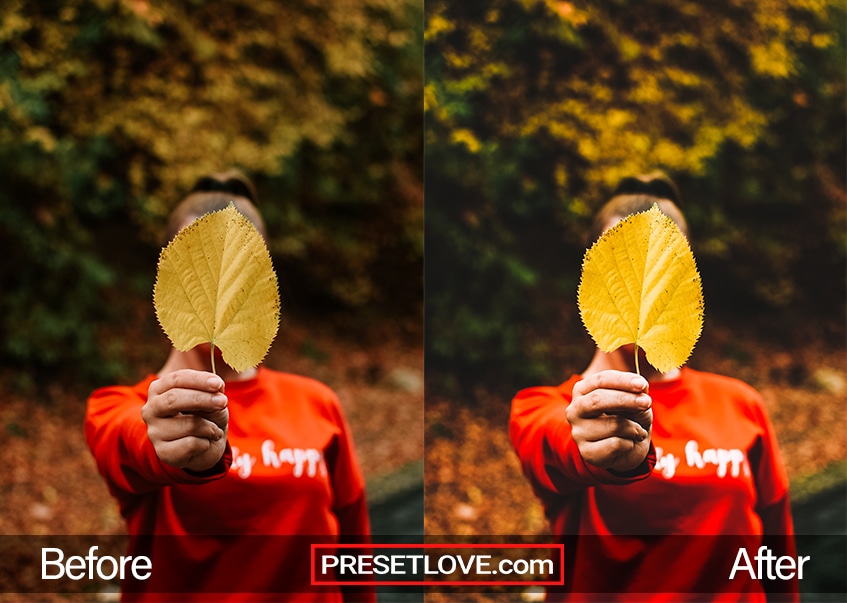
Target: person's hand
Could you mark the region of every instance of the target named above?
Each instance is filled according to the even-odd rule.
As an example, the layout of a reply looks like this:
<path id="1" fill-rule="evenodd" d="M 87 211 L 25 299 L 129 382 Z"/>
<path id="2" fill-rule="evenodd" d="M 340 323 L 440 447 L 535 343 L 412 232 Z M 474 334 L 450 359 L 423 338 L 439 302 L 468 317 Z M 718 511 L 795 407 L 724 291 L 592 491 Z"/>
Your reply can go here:
<path id="1" fill-rule="evenodd" d="M 584 461 L 599 467 L 619 472 L 626 472 L 636 468 L 643 462 L 649 451 L 652 422 L 651 398 L 648 394 L 648 381 L 637 374 L 610 370 L 604 370 L 590 375 L 573 387 L 573 399 L 567 409 L 567 417 L 572 427 L 572 436 Z"/>
<path id="2" fill-rule="evenodd" d="M 224 381 L 212 373 L 187 369 L 171 372 L 151 383 L 148 392 L 148 400 L 142 408 L 142 417 L 147 425 L 148 435 L 160 460 L 172 466 L 198 472 L 210 469 L 221 459 L 225 450 L 228 421 L 227 398 L 224 394 Z"/>

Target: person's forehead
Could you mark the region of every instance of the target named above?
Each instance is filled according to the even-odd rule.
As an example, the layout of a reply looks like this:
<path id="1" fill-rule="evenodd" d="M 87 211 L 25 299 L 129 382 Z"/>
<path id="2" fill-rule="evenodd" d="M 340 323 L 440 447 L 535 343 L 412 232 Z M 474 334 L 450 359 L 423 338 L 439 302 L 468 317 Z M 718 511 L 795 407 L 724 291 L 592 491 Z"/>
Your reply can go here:
<path id="1" fill-rule="evenodd" d="M 603 232 L 605 232 L 611 228 L 624 219 L 624 216 L 618 215 L 612 215 L 606 222 L 603 227 Z"/>
<path id="2" fill-rule="evenodd" d="M 201 214 L 195 213 L 188 213 L 181 219 L 177 225 L 178 232 L 191 224 L 195 221 L 201 217 Z"/>

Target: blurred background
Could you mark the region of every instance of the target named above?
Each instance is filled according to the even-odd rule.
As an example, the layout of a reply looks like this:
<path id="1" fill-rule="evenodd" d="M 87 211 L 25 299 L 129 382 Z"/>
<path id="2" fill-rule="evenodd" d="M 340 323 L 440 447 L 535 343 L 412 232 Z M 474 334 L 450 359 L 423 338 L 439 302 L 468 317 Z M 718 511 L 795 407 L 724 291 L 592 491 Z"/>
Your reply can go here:
<path id="1" fill-rule="evenodd" d="M 170 347 L 152 312 L 152 290 L 165 218 L 199 176 L 235 166 L 255 182 L 283 297 L 283 324 L 265 364 L 322 380 L 337 391 L 350 423 L 374 506 L 416 487 L 420 499 L 423 433 L 422 273 L 423 259 L 422 120 L 422 3 L 418 0 L 353 0 L 332 4 L 311 0 L 197 0 L 176 3 L 139 0 L 6 1 L 0 16 L 0 339 L 0 466 L 0 534 L 121 534 L 124 526 L 84 444 L 82 426 L 87 395 L 95 386 L 135 382 L 160 368 Z"/>
<path id="2" fill-rule="evenodd" d="M 564 2 L 549 0 L 426 1 L 414 0 L 348 0 L 330 5 L 316 0 L 195 0 L 178 4 L 140 0 L 6 1 L 0 19 L 0 252 L 0 534 L 116 534 L 124 527 L 81 438 L 85 399 L 94 386 L 134 382 L 160 367 L 169 347 L 153 316 L 151 296 L 164 219 L 199 175 L 236 166 L 256 182 L 282 290 L 284 322 L 266 364 L 321 379 L 338 391 L 350 420 L 378 520 L 388 517 L 382 502 L 401 500 L 416 518 L 426 437 L 426 529 L 433 534 L 543 534 L 547 526 L 511 451 L 506 432 L 510 399 L 523 386 L 558 383 L 586 366 L 594 347 L 576 312 L 576 289 L 591 216 L 621 176 L 661 168 L 678 183 L 705 289 L 706 323 L 690 365 L 743 378 L 763 392 L 792 481 L 798 524 L 808 531 L 844 531 L 847 238 L 845 182 L 845 6 L 837 0 L 662 1 Z M 426 355 L 426 426 L 423 430 L 423 351 Z M 424 239 L 426 243 L 426 304 L 422 304 Z"/>
<path id="3" fill-rule="evenodd" d="M 844 534 L 847 376 L 845 286 L 847 241 L 845 181 L 845 4 L 839 0 L 731 1 L 657 0 L 597 2 L 543 0 L 431 1 L 425 2 L 426 380 L 426 533 L 431 534 L 544 534 L 548 528 L 508 442 L 508 414 L 512 396 L 525 386 L 558 384 L 587 367 L 595 347 L 578 318 L 576 291 L 591 218 L 621 177 L 662 169 L 677 182 L 704 286 L 706 324 L 689 365 L 742 378 L 763 393 L 792 483 L 798 530 Z M 844 550 L 836 551 L 836 573 L 844 575 Z"/>

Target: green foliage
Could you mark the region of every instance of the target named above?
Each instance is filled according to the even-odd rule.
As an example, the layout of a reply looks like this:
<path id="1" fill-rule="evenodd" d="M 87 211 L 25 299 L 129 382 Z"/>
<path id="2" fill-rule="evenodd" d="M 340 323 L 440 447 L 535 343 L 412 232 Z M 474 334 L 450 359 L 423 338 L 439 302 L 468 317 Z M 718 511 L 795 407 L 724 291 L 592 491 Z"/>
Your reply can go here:
<path id="1" fill-rule="evenodd" d="M 111 379 L 120 368 L 121 353 L 104 360 L 104 327 L 113 337 L 121 332 L 119 318 L 125 309 L 103 307 L 102 295 L 122 303 L 149 297 L 155 261 L 143 269 L 131 257 L 157 249 L 165 217 L 199 175 L 237 166 L 256 179 L 271 234 L 270 246 L 282 265 L 298 265 L 287 285 L 305 290 L 304 296 L 351 308 L 393 303 L 392 288 L 416 289 L 416 278 L 395 281 L 399 271 L 420 271 L 422 256 L 421 145 L 420 121 L 421 45 L 414 28 L 420 23 L 421 4 L 413 0 L 353 0 L 340 7 L 311 0 L 199 0 L 183 3 L 120 0 L 47 2 L 30 0 L 11 4 L 0 16 L 0 154 L 5 176 L 0 198 L 0 250 L 6 259 L 1 272 L 5 291 L 0 302 L 0 352 L 6 364 L 31 370 L 68 365 L 77 379 Z M 142 248 L 131 242 L 136 236 L 146 242 Z"/>
<path id="2" fill-rule="evenodd" d="M 621 177 L 662 168 L 678 181 L 693 234 L 693 247 L 703 271 L 707 311 L 745 312 L 739 301 L 775 310 L 803 308 L 820 316 L 843 310 L 845 252 L 844 145 L 844 5 L 833 1 L 698 2 L 693 0 L 597 3 L 548 0 L 436 1 L 426 3 L 425 153 L 427 170 L 427 368 L 435 386 L 444 374 L 458 375 L 466 384 L 493 378 L 515 384 L 560 377 L 551 371 L 549 350 L 533 343 L 549 337 L 548 327 L 571 316 L 580 261 L 592 215 Z"/>

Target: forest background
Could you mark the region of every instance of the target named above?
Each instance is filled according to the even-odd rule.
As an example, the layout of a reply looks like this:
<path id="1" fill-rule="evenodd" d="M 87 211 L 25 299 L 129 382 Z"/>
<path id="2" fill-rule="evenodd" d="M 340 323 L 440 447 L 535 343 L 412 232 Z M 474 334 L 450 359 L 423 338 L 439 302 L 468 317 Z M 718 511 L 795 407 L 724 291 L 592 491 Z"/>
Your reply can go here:
<path id="1" fill-rule="evenodd" d="M 134 383 L 160 368 L 171 346 L 154 318 L 152 291 L 166 217 L 201 175 L 237 167 L 254 181 L 281 290 L 283 321 L 265 365 L 317 378 L 336 390 L 353 433 L 372 504 L 379 505 L 401 489 L 422 491 L 423 409 L 422 290 L 423 234 L 422 131 L 422 3 L 418 0 L 346 0 L 342 2 L 253 0 L 159 2 L 140 0 L 6 1 L 0 21 L 0 462 L 0 535 L 121 535 L 126 529 L 85 444 L 83 426 L 86 398 L 94 388 L 115 383 Z M 0 571 L 0 600 L 24 584 L 38 589 L 37 568 L 7 555 Z M 412 524 L 420 530 L 420 512 Z"/>
<path id="2" fill-rule="evenodd" d="M 425 2 L 426 364 L 425 533 L 466 536 L 519 534 L 543 537 L 550 529 L 508 442 L 509 401 L 520 388 L 558 384 L 588 366 L 596 347 L 580 322 L 575 295 L 592 217 L 620 178 L 660 169 L 672 177 L 679 187 L 704 288 L 705 325 L 689 366 L 737 377 L 755 386 L 762 394 L 775 428 L 790 480 L 799 533 L 847 534 L 847 375 L 845 286 L 847 241 L 845 70 L 845 4 L 826 0 L 611 1 L 501 0 L 455 2 L 435 0 Z M 844 576 L 843 539 L 832 554 L 831 576 Z M 803 587 L 826 591 L 826 579 Z"/>

